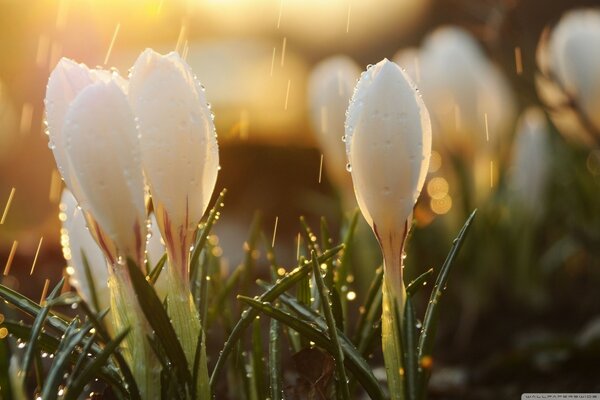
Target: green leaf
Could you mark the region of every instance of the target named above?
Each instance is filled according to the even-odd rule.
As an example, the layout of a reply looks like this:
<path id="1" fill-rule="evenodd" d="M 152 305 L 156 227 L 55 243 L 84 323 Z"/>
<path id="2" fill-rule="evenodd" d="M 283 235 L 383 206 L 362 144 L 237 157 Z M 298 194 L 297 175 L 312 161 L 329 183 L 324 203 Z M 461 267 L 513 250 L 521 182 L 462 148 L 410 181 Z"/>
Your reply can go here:
<path id="1" fill-rule="evenodd" d="M 164 349 L 168 349 L 167 354 L 174 367 L 177 370 L 181 385 L 191 384 L 192 375 L 190 373 L 185 355 L 181 345 L 177 338 L 175 331 L 165 310 L 160 299 L 153 288 L 146 279 L 144 275 L 132 260 L 127 260 L 127 266 L 130 278 L 140 306 L 148 322 L 155 332 L 157 337 Z"/>
<path id="2" fill-rule="evenodd" d="M 343 236 L 344 251 L 342 253 L 337 266 L 336 271 L 337 278 L 335 282 L 337 293 L 339 293 L 339 297 L 342 314 L 341 320 L 345 320 L 348 306 L 347 305 L 348 301 L 344 289 L 348 280 L 350 265 L 350 258 L 353 241 L 357 225 L 359 213 L 357 208 L 352 215 Z"/>
<path id="3" fill-rule="evenodd" d="M 151 284 L 155 285 L 165 265 L 168 258 L 166 252 L 159 260 L 157 263 L 148 275 L 148 279 Z"/>
<path id="4" fill-rule="evenodd" d="M 355 343 L 359 343 L 359 349 L 361 348 L 360 343 L 363 342 L 363 338 L 367 336 L 368 332 L 367 331 L 372 328 L 376 318 L 380 318 L 381 313 L 373 313 L 372 310 L 377 307 L 381 308 L 381 288 L 383 280 L 383 268 L 379 267 L 375 272 L 375 275 L 369 287 L 365 301 L 362 307 L 360 308 L 359 317 L 355 331 L 354 340 Z"/>
<path id="5" fill-rule="evenodd" d="M 76 400 L 83 391 L 85 387 L 92 379 L 98 375 L 102 366 L 106 364 L 111 355 L 116 352 L 120 344 L 129 332 L 128 328 L 117 335 L 114 340 L 110 341 L 104 348 L 92 361 L 88 363 L 72 382 L 72 383 L 67 386 L 65 393 L 64 400 Z M 82 355 L 86 358 L 87 354 L 84 348 Z"/>
<path id="6" fill-rule="evenodd" d="M 254 375 L 254 379 L 255 389 L 260 399 L 267 399 L 269 396 L 266 384 L 263 355 L 262 338 L 261 331 L 260 320 L 257 316 L 253 323 L 252 342 L 252 367 Z"/>
<path id="7" fill-rule="evenodd" d="M 419 290 L 427 284 L 427 279 L 433 275 L 433 268 L 429 269 L 422 274 L 416 278 L 407 285 L 406 290 L 407 297 L 411 297 L 415 295 Z"/>
<path id="8" fill-rule="evenodd" d="M 46 400 L 55 400 L 58 396 L 58 387 L 63 378 L 64 373 L 69 362 L 73 352 L 77 346 L 84 347 L 80 344 L 92 328 L 92 324 L 89 323 L 78 329 L 76 328 L 77 322 L 76 317 L 69 326 L 57 350 L 52 364 L 41 392 L 41 397 Z"/>
<path id="9" fill-rule="evenodd" d="M 193 385 L 192 388 L 193 398 L 201 399 L 210 398 L 210 384 L 205 377 L 208 377 L 207 363 L 206 358 L 206 350 L 204 329 L 201 329 L 196 346 L 193 369 L 192 373 L 193 377 L 192 382 L 198 382 L 198 385 Z M 200 383 L 197 379 L 201 379 Z M 195 393 L 198 389 L 199 393 Z"/>
<path id="10" fill-rule="evenodd" d="M 407 297 L 406 301 L 403 325 L 404 325 L 402 332 L 403 336 L 404 366 L 406 381 L 405 387 L 407 400 L 417 400 L 418 365 L 417 354 L 417 343 L 416 322 L 415 311 L 410 297 Z"/>
<path id="11" fill-rule="evenodd" d="M 319 263 L 317 259 L 317 254 L 314 249 L 312 252 L 313 275 L 317 284 L 318 291 L 321 298 L 321 304 L 327 323 L 329 335 L 333 345 L 334 351 L 333 356 L 335 360 L 336 369 L 336 373 L 338 381 L 338 386 L 341 390 L 341 395 L 342 399 L 347 400 L 351 399 L 348 384 L 348 380 L 344 365 L 344 356 L 337 333 L 336 323 L 333 315 L 329 291 L 326 287 L 322 277 Z"/>
<path id="12" fill-rule="evenodd" d="M 116 392 L 127 394 L 127 392 L 120 379 L 119 374 L 116 369 L 112 368 L 109 364 L 102 368 L 99 378 L 111 385 Z M 10 320 L 6 320 L 2 323 L 8 330 L 13 337 L 22 340 L 26 340 L 30 337 L 31 331 L 31 327 Z M 61 341 L 45 332 L 42 331 L 38 339 L 38 344 L 41 350 L 51 354 L 56 352 Z M 70 359 L 71 363 L 76 363 L 78 357 L 72 355 Z M 139 397 L 130 396 L 131 399 L 139 399 Z"/>
<path id="13" fill-rule="evenodd" d="M 196 280 L 200 254 L 205 245 L 208 236 L 212 227 L 218 218 L 224 205 L 223 201 L 228 189 L 223 189 L 220 193 L 213 207 L 210 211 L 207 220 L 202 229 L 194 245 L 190 261 L 190 281 L 193 282 Z"/>
<path id="14" fill-rule="evenodd" d="M 113 353 L 114 358 L 119 368 L 127 387 L 129 394 L 129 398 L 132 400 L 139 400 L 140 398 L 139 390 L 130 368 L 120 351 L 118 351 Z M 79 305 L 87 317 L 93 325 L 100 338 L 104 343 L 108 343 L 110 340 L 110 336 L 103 323 L 102 322 L 103 318 L 108 314 L 109 308 L 97 314 L 93 312 L 85 301 L 82 301 Z M 103 350 L 100 350 L 95 353 L 99 353 Z"/>
<path id="15" fill-rule="evenodd" d="M 327 324 L 320 315 L 315 318 L 315 312 L 298 303 L 291 296 L 286 296 L 287 300 L 295 303 L 298 308 L 303 310 L 302 312 L 311 315 L 312 321 L 310 322 L 300 319 L 278 308 L 273 307 L 270 303 L 243 296 L 238 296 L 239 300 L 249 305 L 254 309 L 259 311 L 277 320 L 304 335 L 320 347 L 332 354 L 335 352 L 334 347 L 332 342 L 326 334 L 327 328 Z M 372 399 L 383 400 L 385 397 L 367 362 L 362 358 L 348 338 L 342 332 L 338 330 L 337 335 L 340 340 L 340 344 L 344 353 L 345 357 L 344 361 L 347 368 L 359 382 Z"/>
<path id="16" fill-rule="evenodd" d="M 35 318 L 41 311 L 43 307 L 36 303 L 32 300 L 21 294 L 5 286 L 0 284 L 0 295 L 4 300 L 18 308 L 22 311 L 34 317 Z M 68 325 L 68 322 L 51 311 L 49 313 L 50 317 L 47 321 L 48 325 L 57 330 L 63 334 Z"/>
<path id="17" fill-rule="evenodd" d="M 476 214 L 477 210 L 474 210 L 470 215 L 454 241 L 449 253 L 441 268 L 432 291 L 423 322 L 423 327 L 419 338 L 418 353 L 418 360 L 420 372 L 419 379 L 419 398 L 426 398 L 426 386 L 431 373 L 430 369 L 422 370 L 421 365 L 425 357 L 431 357 L 437 326 L 437 321 L 439 313 L 439 303 L 447 282 L 450 269 L 453 264 L 454 260 L 460 249 L 468 231 Z"/>
<path id="18" fill-rule="evenodd" d="M 273 400 L 283 400 L 283 378 L 282 374 L 281 349 L 280 339 L 281 331 L 278 320 L 272 318 L 270 322 L 269 335 L 269 368 L 270 390 L 270 398 Z"/>
<path id="19" fill-rule="evenodd" d="M 320 254 L 320 249 L 317 240 L 317 238 L 308 224 L 304 216 L 300 216 L 300 221 L 308 248 L 310 252 L 314 251 Z"/>
<path id="20" fill-rule="evenodd" d="M 46 303 L 40 310 L 35 319 L 32 326 L 31 335 L 28 341 L 28 345 L 26 348 L 21 368 L 24 372 L 28 371 L 37 348 L 37 342 L 45 322 L 50 311 L 51 301 L 58 296 L 64 284 L 64 278 L 62 278 L 58 284 L 54 288 L 47 298 Z"/>
<path id="21" fill-rule="evenodd" d="M 216 379 L 222 371 L 225 361 L 244 332 L 258 314 L 257 310 L 251 309 L 247 309 L 242 312 L 241 317 L 235 325 L 226 342 L 218 358 L 210 379 L 211 386 L 214 390 L 216 383 Z M 311 269 L 310 264 L 298 267 L 280 279 L 276 285 L 260 296 L 260 301 L 265 301 L 269 302 L 274 300 L 308 274 Z M 319 262 L 323 262 L 334 256 L 338 252 L 343 249 L 343 245 L 339 245 L 323 253 L 319 258 Z"/>
<path id="22" fill-rule="evenodd" d="M 97 312 L 100 311 L 100 307 L 94 280 L 89 263 L 88 258 L 82 248 L 81 253 L 84 270 L 85 280 L 86 278 L 86 283 L 90 291 L 91 303 L 93 307 Z"/>

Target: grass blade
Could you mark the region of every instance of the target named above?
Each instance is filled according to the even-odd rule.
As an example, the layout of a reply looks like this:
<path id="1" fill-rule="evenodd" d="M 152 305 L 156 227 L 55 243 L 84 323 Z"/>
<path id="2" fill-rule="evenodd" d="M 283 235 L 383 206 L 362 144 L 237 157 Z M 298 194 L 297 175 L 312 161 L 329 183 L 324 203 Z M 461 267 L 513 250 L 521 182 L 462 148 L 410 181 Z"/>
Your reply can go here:
<path id="1" fill-rule="evenodd" d="M 261 332 L 260 320 L 257 316 L 253 323 L 252 342 L 252 367 L 254 375 L 254 380 L 255 390 L 260 399 L 267 399 L 269 396 L 266 384 L 263 355 L 262 339 Z"/>
<path id="2" fill-rule="evenodd" d="M 121 353 L 117 351 L 113 353 L 113 355 L 125 382 L 131 400 L 140 400 L 139 390 L 129 366 Z M 107 309 L 101 313 L 95 314 L 89 307 L 85 301 L 80 302 L 81 308 L 93 325 L 101 340 L 105 343 L 109 343 L 110 336 L 103 323 L 102 320 L 109 310 Z M 96 352 L 100 353 L 102 350 Z"/>
<path id="3" fill-rule="evenodd" d="M 228 189 L 223 189 L 220 193 L 213 207 L 210 211 L 207 220 L 202 229 L 194 245 L 190 261 L 190 275 L 189 275 L 191 282 L 195 282 L 198 272 L 199 260 L 200 254 L 205 245 L 208 236 L 214 224 L 218 218 L 224 205 L 223 201 Z"/>
<path id="4" fill-rule="evenodd" d="M 411 297 L 415 295 L 419 290 L 427 284 L 427 279 L 433 275 L 433 268 L 429 269 L 409 283 L 406 287 L 406 291 L 407 297 Z"/>
<path id="5" fill-rule="evenodd" d="M 58 395 L 57 389 L 60 383 L 63 378 L 64 372 L 70 360 L 72 352 L 75 350 L 75 347 L 80 345 L 83 340 L 92 328 L 92 324 L 88 323 L 78 330 L 74 330 L 78 319 L 74 319 L 67 330 L 63 339 L 60 344 L 51 367 L 48 373 L 47 378 L 42 389 L 41 398 L 47 400 L 53 400 L 57 399 Z"/>
<path id="6" fill-rule="evenodd" d="M 365 301 L 359 312 L 359 318 L 356 326 L 354 340 L 355 343 L 359 343 L 366 326 L 372 326 L 374 321 L 370 318 L 372 316 L 369 311 L 371 310 L 375 301 L 379 296 L 379 303 L 381 300 L 381 289 L 383 278 L 383 268 L 379 267 L 375 272 L 375 275 L 369 287 Z"/>
<path id="7" fill-rule="evenodd" d="M 426 386 L 432 370 L 422 368 L 424 359 L 431 357 L 436 331 L 439 312 L 439 301 L 445 288 L 447 282 L 450 269 L 457 254 L 460 249 L 468 231 L 476 214 L 477 210 L 474 210 L 469 217 L 460 231 L 457 237 L 453 242 L 451 249 L 438 274 L 434 288 L 433 288 L 423 322 L 422 330 L 419 339 L 418 351 L 419 375 L 419 398 L 425 398 L 426 394 Z"/>
<path id="8" fill-rule="evenodd" d="M 28 371 L 37 347 L 37 341 L 50 311 L 51 301 L 59 295 L 64 283 L 64 278 L 62 278 L 60 282 L 56 285 L 48 297 L 45 305 L 41 308 L 32 325 L 31 336 L 28 341 L 28 345 L 26 348 L 21 368 L 24 372 Z"/>
<path id="9" fill-rule="evenodd" d="M 296 317 L 278 308 L 273 307 L 270 303 L 243 296 L 238 296 L 239 300 L 247 304 L 256 310 L 262 312 L 304 335 L 320 347 L 332 354 L 335 352 L 332 342 L 326 334 L 326 322 L 319 316 L 322 325 L 319 327 L 319 322 L 312 324 Z M 359 382 L 372 399 L 379 400 L 383 400 L 385 397 L 367 362 L 362 358 L 348 338 L 338 329 L 337 334 L 340 340 L 340 344 L 346 357 L 344 361 L 347 368 Z M 315 312 L 296 302 L 297 305 L 310 315 Z M 295 299 L 288 296 L 287 298 L 295 302 Z"/>
<path id="10" fill-rule="evenodd" d="M 269 337 L 269 368 L 270 390 L 270 398 L 273 400 L 283 400 L 283 379 L 282 375 L 281 348 L 280 339 L 281 331 L 278 320 L 272 318 L 270 322 Z"/>
<path id="11" fill-rule="evenodd" d="M 404 366 L 406 377 L 406 396 L 407 400 L 417 400 L 418 369 L 417 354 L 417 345 L 416 322 L 415 311 L 410 297 L 407 297 L 406 301 L 404 317 L 404 328 L 402 331 L 403 334 Z"/>
<path id="12" fill-rule="evenodd" d="M 100 311 L 100 307 L 94 280 L 90 265 L 87 257 L 82 248 L 81 253 L 84 270 L 85 279 L 90 291 L 91 303 L 93 307 L 97 312 Z"/>
<path id="13" fill-rule="evenodd" d="M 327 322 L 329 335 L 334 347 L 334 354 L 336 369 L 336 373 L 338 381 L 338 386 L 341 390 L 341 398 L 345 400 L 350 400 L 350 394 L 348 384 L 348 380 L 344 365 L 344 356 L 337 333 L 336 322 L 333 315 L 331 300 L 329 291 L 325 286 L 321 273 L 320 266 L 317 259 L 317 253 L 313 249 L 312 254 L 313 273 L 321 299 L 322 308 Z"/>
<path id="14" fill-rule="evenodd" d="M 32 300 L 21 294 L 5 286 L 0 284 L 0 295 L 4 300 L 18 308 L 22 311 L 34 317 L 35 318 L 41 311 L 43 307 Z M 54 313 L 50 311 L 49 314 L 51 318 L 48 318 L 47 322 L 49 326 L 63 333 L 68 326 L 68 322 Z"/>
<path id="15" fill-rule="evenodd" d="M 242 312 L 241 317 L 236 324 L 225 343 L 213 370 L 210 380 L 211 388 L 215 389 L 216 379 L 222 371 L 226 360 L 242 335 L 246 328 L 250 325 L 252 320 L 259 314 L 255 309 L 247 309 Z M 287 274 L 275 285 L 269 290 L 262 294 L 259 298 L 260 301 L 265 301 L 269 302 L 274 300 L 280 295 L 290 288 L 309 273 L 311 265 L 304 265 L 295 269 Z M 318 262 L 322 262 L 326 261 L 343 249 L 343 245 L 339 245 L 320 255 Z"/>
<path id="16" fill-rule="evenodd" d="M 153 288 L 146 279 L 144 275 L 132 260 L 128 260 L 127 263 L 128 272 L 141 309 L 164 349 L 168 349 L 167 355 L 178 373 L 178 377 L 180 377 L 182 386 L 186 384 L 191 384 L 192 377 L 189 370 L 185 354 L 178 340 L 173 327 L 160 299 Z"/>
<path id="17" fill-rule="evenodd" d="M 120 344 L 129 332 L 128 328 L 117 335 L 114 340 L 110 341 L 104 348 L 101 353 L 96 356 L 92 361 L 85 366 L 80 374 L 73 380 L 71 384 L 67 386 L 65 393 L 64 400 L 76 400 L 83 391 L 85 387 L 98 373 L 102 367 L 107 362 L 110 357 L 117 349 Z M 82 356 L 86 357 L 85 349 Z"/>
<path id="18" fill-rule="evenodd" d="M 162 271 L 163 270 L 167 260 L 167 254 L 165 253 L 159 260 L 155 266 L 148 275 L 148 279 L 151 284 L 155 285 Z"/>

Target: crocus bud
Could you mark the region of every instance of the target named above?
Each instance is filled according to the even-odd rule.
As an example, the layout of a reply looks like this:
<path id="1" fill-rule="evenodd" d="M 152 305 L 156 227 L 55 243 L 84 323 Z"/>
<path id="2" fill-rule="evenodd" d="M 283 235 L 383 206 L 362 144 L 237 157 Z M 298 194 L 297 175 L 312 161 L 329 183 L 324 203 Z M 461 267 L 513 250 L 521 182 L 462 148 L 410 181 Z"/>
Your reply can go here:
<path id="1" fill-rule="evenodd" d="M 62 223 L 61 238 L 61 243 L 63 250 L 63 255 L 67 262 L 70 281 L 82 298 L 98 312 L 102 311 L 110 307 L 110 293 L 108 285 L 108 269 L 107 260 L 88 230 L 83 212 L 78 208 L 76 199 L 66 188 L 62 194 L 60 206 L 60 218 Z M 84 256 L 89 268 L 89 276 L 84 261 Z M 105 320 L 110 321 L 110 317 Z"/>
<path id="2" fill-rule="evenodd" d="M 495 66 L 487 60 L 476 40 L 467 32 L 455 27 L 445 27 L 437 30 L 427 37 L 420 53 L 419 61 L 421 81 L 419 87 L 423 92 L 423 97 L 432 117 L 434 135 L 439 138 L 445 149 L 454 154 L 470 158 L 485 147 L 496 144 L 504 135 L 510 133 L 515 115 L 512 92 L 505 78 Z"/>
<path id="3" fill-rule="evenodd" d="M 346 158 L 345 147 L 343 142 L 345 114 L 357 80 L 360 75 L 360 69 L 352 59 L 344 56 L 336 56 L 323 61 L 317 65 L 311 74 L 308 87 L 310 106 L 310 113 L 313 129 L 317 134 L 318 142 L 322 152 L 327 174 L 334 185 L 342 191 L 351 189 L 352 185 L 350 177 L 346 170 Z"/>
<path id="4" fill-rule="evenodd" d="M 65 182 L 86 214 L 87 222 L 92 234 L 112 264 L 116 262 L 120 256 L 129 257 L 139 263 L 143 260 L 145 229 L 145 211 L 143 203 L 143 183 L 135 123 L 125 92 L 127 84 L 118 74 L 100 70 L 90 70 L 86 66 L 63 58 L 52 73 L 49 79 L 45 101 L 50 147 L 53 151 L 57 165 Z"/>
<path id="5" fill-rule="evenodd" d="M 540 73 L 535 77 L 540 97 L 550 109 L 550 116 L 559 129 L 568 139 L 587 145 L 598 145 L 600 141 L 600 77 L 598 73 L 600 69 L 600 54 L 594 50 L 600 47 L 600 11 L 591 9 L 580 9 L 567 12 L 551 32 L 545 31 L 538 46 L 537 59 Z"/>
<path id="6" fill-rule="evenodd" d="M 410 217 L 424 182 L 427 171 L 431 149 L 431 126 L 428 112 L 412 81 L 396 64 L 385 59 L 363 73 L 357 85 L 347 112 L 346 129 L 346 149 L 356 196 L 360 208 L 367 221 L 371 226 L 384 250 L 384 256 L 389 256 L 388 263 L 400 264 L 401 249 L 410 223 Z M 389 250 L 393 254 L 385 254 Z"/>
<path id="7" fill-rule="evenodd" d="M 190 249 L 200 220 L 207 208 L 215 186 L 219 167 L 218 145 L 211 111 L 204 94 L 204 89 L 194 76 L 190 68 L 176 52 L 162 55 L 148 49 L 139 56 L 131 72 L 129 98 L 137 119 L 144 172 L 149 186 L 157 222 L 165 242 L 169 260 L 168 277 L 168 308 L 175 330 L 190 365 L 194 365 L 197 342 L 202 328 L 189 285 L 189 267 Z M 199 397 L 207 396 L 207 388 L 198 387 Z M 200 369 L 206 373 L 206 360 L 202 357 Z M 208 380 L 208 376 L 199 378 L 198 385 Z"/>
<path id="8" fill-rule="evenodd" d="M 402 323 L 406 295 L 402 276 L 404 243 L 410 227 L 412 212 L 425 180 L 429 164 L 431 149 L 431 125 L 428 112 L 412 81 L 396 64 L 385 59 L 363 73 L 357 85 L 348 109 L 346 123 L 346 145 L 356 197 L 362 213 L 372 228 L 380 244 L 384 260 L 384 272 L 382 326 L 382 344 L 390 394 L 394 400 L 404 398 L 402 367 L 401 333 L 398 328 Z"/>
<path id="9" fill-rule="evenodd" d="M 149 185 L 157 220 L 170 256 L 178 267 L 182 276 L 187 276 L 187 255 L 197 225 L 207 208 L 215 186 L 219 165 L 218 148 L 212 115 L 202 87 L 188 66 L 176 52 L 163 56 L 147 48 L 137 60 L 131 72 L 129 97 L 138 122 L 143 169 Z"/>
<path id="10" fill-rule="evenodd" d="M 547 121 L 543 111 L 535 107 L 530 107 L 520 117 L 517 126 L 517 132 L 513 147 L 512 168 L 509 178 L 509 185 L 512 191 L 514 198 L 526 213 L 534 217 L 540 212 L 544 204 L 543 198 L 549 171 L 549 161 L 550 153 Z"/>
<path id="11" fill-rule="evenodd" d="M 94 219 L 106 234 L 116 245 L 118 254 L 132 259 L 142 265 L 145 244 L 146 220 L 144 200 L 144 185 L 137 142 L 137 133 L 133 116 L 126 97 L 121 88 L 113 82 L 97 82 L 82 90 L 69 107 L 63 131 L 67 156 L 81 190 L 88 202 L 81 205 L 87 208 Z"/>

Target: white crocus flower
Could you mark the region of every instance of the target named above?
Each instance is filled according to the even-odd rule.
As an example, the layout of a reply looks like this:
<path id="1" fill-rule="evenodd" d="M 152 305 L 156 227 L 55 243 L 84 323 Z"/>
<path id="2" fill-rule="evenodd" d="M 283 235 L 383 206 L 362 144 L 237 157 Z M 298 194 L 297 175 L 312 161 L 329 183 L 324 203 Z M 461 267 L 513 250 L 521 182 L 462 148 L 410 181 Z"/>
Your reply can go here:
<path id="1" fill-rule="evenodd" d="M 111 81 L 94 83 L 82 90 L 69 107 L 63 128 L 64 144 L 73 174 L 85 199 L 81 206 L 92 215 L 94 219 L 115 245 L 119 256 L 128 257 L 142 265 L 146 233 L 144 195 L 144 184 L 140 161 L 135 122 L 125 94 L 117 84 Z"/>
<path id="2" fill-rule="evenodd" d="M 127 86 L 125 81 L 115 73 L 91 69 L 63 58 L 50 76 L 45 100 L 50 142 L 58 166 L 67 186 L 74 195 L 85 214 L 88 227 L 108 260 L 112 316 L 115 329 L 120 331 L 128 326 L 132 329 L 122 345 L 126 357 L 129 362 L 143 398 L 154 398 L 158 391 L 156 387 L 160 365 L 145 339 L 151 330 L 140 309 L 124 263 L 127 257 L 143 267 L 146 239 L 146 211 L 144 201 L 144 182 L 139 154 L 138 135 L 133 114 L 126 94 Z"/>
<path id="3" fill-rule="evenodd" d="M 161 55 L 147 48 L 138 58 L 131 72 L 129 97 L 138 122 L 143 167 L 151 195 L 158 224 L 166 245 L 169 262 L 169 284 L 168 307 L 174 326 L 190 364 L 193 365 L 196 345 L 200 330 L 200 321 L 190 292 L 189 281 L 189 264 L 190 250 L 199 221 L 207 209 L 216 182 L 219 166 L 218 146 L 211 112 L 201 85 L 194 76 L 190 68 L 177 53 Z"/>
<path id="4" fill-rule="evenodd" d="M 215 186 L 219 165 L 218 148 L 212 115 L 202 87 L 184 61 L 175 52 L 163 56 L 147 48 L 138 58 L 131 72 L 129 97 L 137 119 L 140 133 L 140 144 L 143 166 L 152 197 L 156 217 L 171 259 L 180 274 L 187 280 L 189 249 L 199 222 L 207 208 Z"/>
<path id="5" fill-rule="evenodd" d="M 396 316 L 404 316 L 405 291 L 403 280 L 403 249 L 411 222 L 413 209 L 423 186 L 429 165 L 431 149 L 431 125 L 428 111 L 410 78 L 396 64 L 385 59 L 363 73 L 357 85 L 347 112 L 346 127 L 346 145 L 356 197 L 362 213 L 373 230 L 380 244 L 384 260 L 384 302 L 382 320 L 382 343 L 390 391 L 393 399 L 403 398 L 403 379 L 400 374 L 402 363 L 402 353 Z"/>
<path id="6" fill-rule="evenodd" d="M 49 140 L 59 170 L 66 184 L 82 208 L 92 234 L 112 264 L 116 263 L 119 256 L 129 257 L 138 262 L 142 260 L 145 229 L 145 213 L 140 206 L 140 195 L 143 200 L 143 181 L 138 153 L 137 134 L 133 117 L 125 96 L 127 82 L 117 74 L 102 70 L 91 69 L 63 57 L 51 73 L 48 83 L 45 101 Z M 105 159 L 108 154 L 114 156 L 112 160 Z"/>
<path id="7" fill-rule="evenodd" d="M 107 261 L 103 253 L 88 230 L 83 212 L 77 205 L 77 201 L 69 190 L 65 189 L 62 194 L 60 206 L 61 212 L 60 218 L 62 222 L 61 241 L 64 256 L 67 262 L 70 282 L 77 290 L 81 297 L 98 312 L 110 307 L 110 293 L 108 285 L 109 271 Z M 89 268 L 89 277 L 84 262 L 84 256 Z"/>
<path id="8" fill-rule="evenodd" d="M 336 56 L 324 60 L 316 66 L 311 74 L 308 86 L 308 92 L 311 122 L 314 130 L 317 134 L 318 143 L 322 152 L 326 171 L 333 184 L 340 190 L 342 195 L 352 190 L 351 180 L 346 170 L 347 161 L 344 144 L 342 140 L 344 133 L 345 114 L 357 80 L 360 75 L 360 70 L 357 64 L 351 59 L 345 56 Z M 344 200 L 347 206 L 351 205 L 350 199 L 352 195 L 348 195 Z"/>
<path id="9" fill-rule="evenodd" d="M 543 206 L 544 193 L 548 179 L 549 169 L 550 148 L 548 127 L 545 115 L 541 109 L 534 107 L 529 107 L 521 116 L 518 122 L 516 136 L 513 147 L 512 168 L 510 175 L 509 185 L 515 199 L 527 214 L 536 217 Z"/>
<path id="10" fill-rule="evenodd" d="M 470 158 L 487 147 L 496 145 L 504 135 L 509 133 L 515 117 L 514 97 L 507 81 L 496 66 L 487 59 L 476 40 L 467 32 L 457 27 L 444 27 L 435 31 L 426 38 L 421 49 L 419 61 L 421 79 L 420 84 L 425 102 L 431 113 L 434 130 L 434 134 L 450 153 Z"/>
<path id="11" fill-rule="evenodd" d="M 600 141 L 600 77 L 598 73 L 600 69 L 600 53 L 594 50 L 600 47 L 600 11 L 592 9 L 578 9 L 566 13 L 551 32 L 546 31 L 540 41 L 537 54 L 538 65 L 541 73 L 536 76 L 539 96 L 549 107 L 552 120 L 566 137 L 580 143 L 588 145 L 598 145 Z"/>

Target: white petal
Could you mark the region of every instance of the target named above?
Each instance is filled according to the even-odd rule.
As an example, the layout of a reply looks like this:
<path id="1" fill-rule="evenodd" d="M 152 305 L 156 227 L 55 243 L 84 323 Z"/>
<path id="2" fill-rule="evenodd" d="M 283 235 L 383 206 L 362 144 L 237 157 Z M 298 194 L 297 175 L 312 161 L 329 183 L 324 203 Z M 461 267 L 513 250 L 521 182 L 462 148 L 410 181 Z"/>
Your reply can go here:
<path id="1" fill-rule="evenodd" d="M 540 108 L 530 107 L 520 117 L 517 127 L 517 132 L 513 148 L 513 154 L 509 185 L 513 191 L 515 197 L 528 213 L 537 213 L 543 205 L 544 193 L 549 173 L 550 145 L 548 128 L 545 115 Z"/>
<path id="2" fill-rule="evenodd" d="M 568 12 L 562 18 L 551 35 L 548 47 L 550 67 L 566 91 L 577 99 L 586 115 L 600 131 L 600 78 L 600 52 L 596 50 L 600 48 L 600 11 L 589 9 L 581 9 Z"/>
<path id="3" fill-rule="evenodd" d="M 355 191 L 359 205 L 364 216 L 372 227 L 376 226 L 379 232 L 402 232 L 420 193 L 428 168 L 431 149 L 431 129 L 428 112 L 409 77 L 395 64 L 387 60 L 383 60 L 363 73 L 349 107 L 346 130 L 348 158 L 350 162 Z"/>
<path id="4" fill-rule="evenodd" d="M 66 261 L 72 269 L 72 274 L 70 277 L 70 281 L 85 301 L 92 305 L 92 290 L 86 274 L 85 265 L 83 259 L 84 253 L 87 260 L 98 302 L 99 310 L 96 311 L 102 311 L 110 306 L 110 299 L 108 295 L 101 295 L 107 293 L 108 289 L 108 267 L 107 262 L 102 252 L 88 230 L 83 212 L 77 208 L 77 203 L 75 198 L 68 190 L 64 190 L 61 199 L 61 207 L 66 215 L 66 221 L 63 222 L 63 228 L 67 232 L 68 243 L 62 243 L 69 246 L 70 259 Z"/>
<path id="5" fill-rule="evenodd" d="M 94 82 L 91 71 L 83 64 L 79 64 L 67 58 L 62 58 L 49 76 L 45 99 L 46 117 L 50 142 L 50 146 L 53 152 L 58 168 L 66 183 L 70 186 L 70 178 L 71 172 L 68 166 L 65 150 L 64 140 L 64 136 L 62 131 L 68 107 L 78 94 L 86 87 Z"/>
<path id="6" fill-rule="evenodd" d="M 325 60 L 317 65 L 311 74 L 308 87 L 312 125 L 324 155 L 324 160 L 328 174 L 335 184 L 341 188 L 351 185 L 350 177 L 346 169 L 347 160 L 344 144 L 341 139 L 345 134 L 344 126 L 345 120 L 345 114 L 357 80 L 360 75 L 360 69 L 354 61 L 344 56 L 337 56 Z"/>
<path id="7" fill-rule="evenodd" d="M 139 262 L 145 241 L 145 220 L 144 189 L 134 118 L 125 95 L 115 82 L 99 82 L 86 87 L 72 103 L 67 114 L 64 129 L 65 147 L 75 175 L 89 204 L 85 205 L 98 224 L 115 243 L 123 255 L 131 257 Z"/>
<path id="8" fill-rule="evenodd" d="M 147 49 L 136 61 L 131 73 L 129 98 L 138 121 L 141 139 L 141 151 L 145 174 L 150 186 L 155 206 L 162 207 L 166 210 L 173 225 L 188 230 L 194 230 L 205 211 L 212 195 L 216 181 L 219 162 L 216 135 L 211 113 L 201 86 L 194 77 L 188 66 L 174 52 L 164 56 Z"/>

